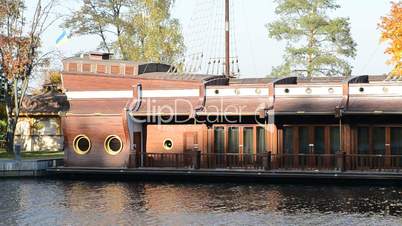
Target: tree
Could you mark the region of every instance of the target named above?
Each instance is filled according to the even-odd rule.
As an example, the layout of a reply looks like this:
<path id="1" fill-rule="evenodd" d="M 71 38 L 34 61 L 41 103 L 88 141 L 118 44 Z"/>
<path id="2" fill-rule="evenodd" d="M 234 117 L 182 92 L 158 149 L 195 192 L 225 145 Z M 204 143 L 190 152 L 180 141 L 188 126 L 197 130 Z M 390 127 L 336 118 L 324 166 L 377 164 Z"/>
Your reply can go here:
<path id="1" fill-rule="evenodd" d="M 171 63 L 183 54 L 184 49 L 183 38 L 181 34 L 181 28 L 178 20 L 172 19 L 170 13 L 174 0 L 82 0 L 82 6 L 78 11 L 74 12 L 70 19 L 66 20 L 63 26 L 72 30 L 72 34 L 79 35 L 98 35 L 101 39 L 100 49 L 109 52 L 113 52 L 125 59 L 139 61 L 150 61 Z"/>
<path id="2" fill-rule="evenodd" d="M 0 0 L 0 73 L 0 77 L 3 82 L 4 101 L 7 115 L 7 132 L 6 136 L 7 146 L 7 150 L 11 153 L 14 149 L 14 135 L 20 111 L 20 108 L 28 87 L 29 81 L 33 73 L 35 68 L 47 62 L 48 53 L 42 54 L 39 49 L 41 44 L 40 37 L 55 20 L 50 21 L 51 13 L 56 1 L 51 0 L 46 4 L 42 4 L 42 0 L 38 0 L 34 14 L 28 24 L 24 15 L 25 9 L 23 0 Z"/>
<path id="3" fill-rule="evenodd" d="M 177 62 L 184 52 L 184 45 L 179 22 L 177 19 L 172 19 L 170 13 L 173 4 L 173 0 L 161 0 L 157 1 L 151 0 L 138 0 L 136 8 L 132 9 L 126 25 L 126 32 L 122 37 L 123 47 L 122 51 L 125 52 L 129 59 L 136 61 L 140 61 L 142 60 L 156 62 L 172 63 Z"/>
<path id="4" fill-rule="evenodd" d="M 72 30 L 72 34 L 79 35 L 98 35 L 101 39 L 99 49 L 112 53 L 112 44 L 109 40 L 108 36 L 113 36 L 118 42 L 118 49 L 122 50 L 121 36 L 124 31 L 123 20 L 123 12 L 128 10 L 135 2 L 135 0 L 82 0 L 82 4 L 81 8 L 73 13 L 69 19 L 65 20 L 63 26 Z M 123 58 L 127 58 L 124 52 L 120 52 Z"/>
<path id="5" fill-rule="evenodd" d="M 52 70 L 47 72 L 46 81 L 47 82 L 53 85 L 60 86 L 62 84 L 61 73 L 60 71 Z"/>
<path id="6" fill-rule="evenodd" d="M 330 18 L 327 13 L 331 10 L 335 10 L 340 7 L 334 0 L 275 0 L 278 4 L 275 11 L 281 18 L 267 25 L 270 37 L 280 41 L 286 40 L 287 44 L 284 64 L 278 67 L 273 68 L 272 76 L 285 76 L 295 72 L 300 73 L 309 78 L 313 76 L 328 76 L 341 75 L 350 76 L 352 68 L 347 61 L 348 58 L 354 58 L 356 54 L 356 45 L 351 36 L 349 19 L 345 18 Z"/>
<path id="7" fill-rule="evenodd" d="M 395 66 L 393 70 L 392 69 L 391 75 L 396 76 L 402 76 L 402 3 L 401 1 L 397 3 L 395 2 L 392 3 L 391 11 L 389 15 L 382 18 L 381 22 L 379 23 L 379 27 L 382 31 L 381 40 L 383 42 L 389 42 L 389 46 L 384 53 L 391 55 L 391 59 L 387 63 Z"/>

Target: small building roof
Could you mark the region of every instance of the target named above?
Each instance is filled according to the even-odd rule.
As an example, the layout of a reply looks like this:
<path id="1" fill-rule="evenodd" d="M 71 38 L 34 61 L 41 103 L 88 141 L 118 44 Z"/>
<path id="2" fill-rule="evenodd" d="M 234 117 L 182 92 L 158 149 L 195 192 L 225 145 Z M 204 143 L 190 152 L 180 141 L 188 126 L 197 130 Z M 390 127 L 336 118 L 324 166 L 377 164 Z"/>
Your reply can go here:
<path id="1" fill-rule="evenodd" d="M 25 115 L 56 115 L 60 112 L 65 112 L 69 110 L 69 103 L 65 94 L 60 93 L 55 91 L 48 91 L 43 93 L 35 95 L 26 95 L 22 103 L 20 114 Z"/>

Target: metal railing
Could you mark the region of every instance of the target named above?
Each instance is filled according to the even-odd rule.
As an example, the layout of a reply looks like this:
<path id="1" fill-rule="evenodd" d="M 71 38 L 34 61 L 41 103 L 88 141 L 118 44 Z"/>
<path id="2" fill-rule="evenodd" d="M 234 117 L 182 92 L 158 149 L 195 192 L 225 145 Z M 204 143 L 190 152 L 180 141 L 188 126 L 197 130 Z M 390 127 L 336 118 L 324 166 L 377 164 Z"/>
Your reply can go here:
<path id="1" fill-rule="evenodd" d="M 201 163 L 200 168 L 222 168 L 237 169 L 235 168 L 244 169 L 264 169 L 263 158 L 267 155 L 261 154 L 243 154 L 243 155 L 232 153 L 202 153 L 201 156 Z"/>
<path id="2" fill-rule="evenodd" d="M 334 170 L 338 169 L 338 156 L 334 154 L 278 154 L 276 155 L 272 155 L 272 159 L 271 164 L 272 164 L 271 169 L 285 169 L 316 170 Z"/>
<path id="3" fill-rule="evenodd" d="M 143 167 L 157 167 L 162 168 L 167 167 L 174 168 L 229 169 L 244 169 L 267 170 L 317 170 L 340 171 L 354 170 L 355 171 L 395 171 L 399 172 L 402 168 L 402 155 L 373 155 L 351 154 L 340 153 L 338 154 L 270 154 L 272 153 L 252 154 L 222 153 L 202 153 L 199 151 L 191 151 L 183 153 L 146 153 L 145 155 Z"/>
<path id="4" fill-rule="evenodd" d="M 144 167 L 161 167 L 182 168 L 188 168 L 192 167 L 192 158 L 193 158 L 192 154 L 188 153 L 147 153 L 146 156 L 144 163 Z"/>
<path id="5" fill-rule="evenodd" d="M 353 154 L 345 155 L 345 165 L 346 170 L 359 170 L 363 171 L 374 170 L 382 171 L 383 170 L 387 170 L 398 171 L 402 169 L 402 155 L 371 155 Z"/>

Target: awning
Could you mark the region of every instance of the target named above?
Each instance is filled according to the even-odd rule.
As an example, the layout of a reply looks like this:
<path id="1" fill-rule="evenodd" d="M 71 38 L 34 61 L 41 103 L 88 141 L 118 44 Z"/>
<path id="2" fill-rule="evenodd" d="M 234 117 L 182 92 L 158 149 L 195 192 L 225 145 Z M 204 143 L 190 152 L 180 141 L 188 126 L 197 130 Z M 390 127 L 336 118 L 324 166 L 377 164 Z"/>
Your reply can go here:
<path id="1" fill-rule="evenodd" d="M 402 114 L 402 96 L 397 97 L 383 96 L 360 97 L 356 97 L 351 96 L 347 107 L 344 112 L 344 114 Z"/>
<path id="2" fill-rule="evenodd" d="M 335 114 L 336 107 L 340 105 L 343 97 L 276 97 L 274 104 L 274 110 L 276 115 L 296 115 L 300 114 L 307 115 L 330 115 Z"/>

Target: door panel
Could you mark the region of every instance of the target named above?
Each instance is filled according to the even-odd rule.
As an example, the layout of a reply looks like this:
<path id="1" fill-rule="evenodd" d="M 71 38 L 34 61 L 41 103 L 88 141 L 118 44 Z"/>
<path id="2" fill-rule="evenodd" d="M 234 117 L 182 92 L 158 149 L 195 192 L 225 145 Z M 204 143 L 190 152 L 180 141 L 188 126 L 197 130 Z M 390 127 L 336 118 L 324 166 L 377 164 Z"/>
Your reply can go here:
<path id="1" fill-rule="evenodd" d="M 225 143 L 224 145 L 225 139 L 225 131 L 224 127 L 215 127 L 214 130 L 214 152 L 217 153 L 224 153 L 225 151 Z"/>
<path id="2" fill-rule="evenodd" d="M 292 154 L 293 152 L 293 128 L 291 127 L 287 127 L 283 128 L 283 145 L 284 151 L 283 149 L 284 154 Z"/>
<path id="3" fill-rule="evenodd" d="M 315 153 L 313 154 L 325 154 L 325 127 L 315 127 L 314 130 L 314 138 L 315 142 L 314 151 Z"/>
<path id="4" fill-rule="evenodd" d="M 340 132 L 339 127 L 331 127 L 330 130 L 330 154 L 335 154 L 339 152 L 340 150 Z"/>
<path id="5" fill-rule="evenodd" d="M 372 135 L 373 143 L 373 153 L 371 154 L 380 155 L 384 155 L 385 153 L 385 128 L 383 127 L 374 127 L 373 130 L 373 137 Z"/>
<path id="6" fill-rule="evenodd" d="M 253 131 L 254 132 L 252 127 L 244 127 L 243 130 L 243 148 L 244 146 L 243 153 L 246 154 L 253 154 L 254 152 L 253 147 L 254 135 Z"/>
<path id="7" fill-rule="evenodd" d="M 141 132 L 134 132 L 133 137 L 133 152 L 139 154 L 141 151 L 142 145 Z"/>
<path id="8" fill-rule="evenodd" d="M 267 152 L 266 147 L 266 137 L 265 128 L 263 127 L 257 127 L 257 152 L 258 154 L 265 153 Z"/>
<path id="9" fill-rule="evenodd" d="M 299 144 L 299 153 L 304 154 L 308 154 L 309 152 L 309 128 L 307 127 L 299 127 L 299 140 L 298 138 Z"/>
<path id="10" fill-rule="evenodd" d="M 394 155 L 402 155 L 402 128 L 398 128 L 394 127 L 396 128 L 391 128 L 391 154 Z"/>
<path id="11" fill-rule="evenodd" d="M 195 146 L 198 146 L 198 133 L 196 132 L 187 132 L 183 134 L 184 138 L 184 151 L 192 151 Z"/>
<path id="12" fill-rule="evenodd" d="M 369 128 L 367 127 L 360 127 L 357 129 L 358 135 L 357 133 L 358 143 L 358 154 L 369 154 Z"/>
<path id="13" fill-rule="evenodd" d="M 228 130 L 228 153 L 239 153 L 239 127 L 229 127 Z"/>

